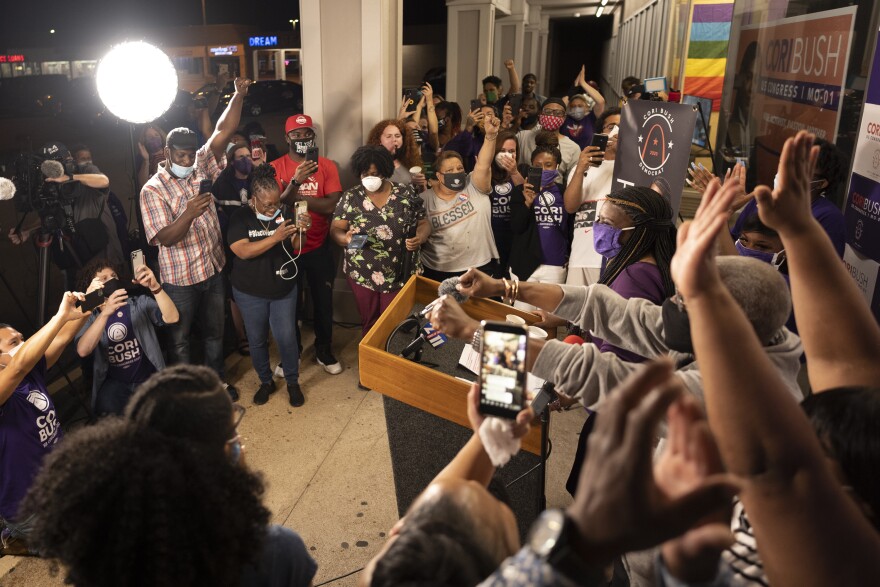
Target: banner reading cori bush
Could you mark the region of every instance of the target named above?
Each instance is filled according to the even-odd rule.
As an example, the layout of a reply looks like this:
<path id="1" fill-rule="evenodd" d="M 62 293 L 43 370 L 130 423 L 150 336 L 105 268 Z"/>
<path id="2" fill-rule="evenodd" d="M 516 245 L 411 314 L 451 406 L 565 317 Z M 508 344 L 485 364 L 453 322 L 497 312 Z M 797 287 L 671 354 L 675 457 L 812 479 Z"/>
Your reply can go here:
<path id="1" fill-rule="evenodd" d="M 668 197 L 675 217 L 678 213 L 690 156 L 690 149 L 697 113 L 692 105 L 652 101 L 630 100 L 624 106 L 621 113 L 619 140 L 615 162 L 612 191 L 633 185 L 648 187 L 654 185 L 658 191 Z"/>
<path id="2" fill-rule="evenodd" d="M 844 261 L 850 274 L 859 286 L 871 306 L 876 317 L 880 320 L 880 292 L 876 286 L 880 257 L 880 53 L 880 38 L 876 42 L 874 58 L 869 76 L 867 92 L 862 112 L 861 123 L 856 145 L 844 213 L 846 225 L 847 243 Z"/>
<path id="3" fill-rule="evenodd" d="M 771 184 L 778 164 L 778 158 L 785 140 L 801 129 L 833 142 L 836 138 L 842 102 L 841 97 L 847 71 L 856 6 L 843 8 L 741 27 L 736 57 L 737 76 L 743 80 L 754 79 L 749 83 L 742 81 L 737 93 L 747 94 L 748 113 L 739 109 L 730 124 L 731 129 L 740 124 L 737 135 L 756 155 L 749 160 L 756 165 L 755 176 L 758 183 Z"/>

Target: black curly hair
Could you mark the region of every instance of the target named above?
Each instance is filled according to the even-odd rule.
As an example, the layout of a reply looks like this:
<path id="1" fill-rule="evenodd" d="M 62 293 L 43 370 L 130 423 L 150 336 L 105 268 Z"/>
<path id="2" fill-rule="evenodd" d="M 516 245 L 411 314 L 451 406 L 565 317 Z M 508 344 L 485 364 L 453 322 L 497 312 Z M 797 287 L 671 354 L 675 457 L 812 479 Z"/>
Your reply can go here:
<path id="1" fill-rule="evenodd" d="M 538 145 L 532 152 L 530 156 L 530 161 L 534 161 L 535 157 L 540 154 L 545 153 L 551 155 L 554 159 L 558 166 L 561 162 L 561 153 L 558 147 L 554 145 Z"/>
<path id="2" fill-rule="evenodd" d="M 233 410 L 231 400 L 216 372 L 206 367 L 182 364 L 167 368 L 154 374 L 138 387 L 128 402 L 124 415 L 125 419 L 140 427 L 152 429 L 168 436 L 196 442 L 215 451 L 223 451 L 227 440 L 233 436 Z"/>
<path id="3" fill-rule="evenodd" d="M 80 587 L 103 586 L 131 587 L 169 585 L 183 587 L 207 585 L 238 586 L 243 566 L 256 560 L 265 538 L 270 512 L 260 503 L 264 487 L 259 477 L 232 462 L 222 454 L 204 451 L 187 439 L 175 438 L 114 418 L 73 433 L 47 457 L 20 509 L 25 516 L 33 516 L 33 529 L 29 541 L 43 556 L 61 563 L 67 572 L 66 581 Z"/>
<path id="4" fill-rule="evenodd" d="M 621 115 L 621 110 L 617 107 L 613 107 L 609 108 L 606 108 L 602 113 L 597 119 L 594 126 L 594 132 L 599 133 L 603 133 L 603 128 L 607 119 L 611 116 Z"/>
<path id="5" fill-rule="evenodd" d="M 673 295 L 675 290 L 670 271 L 670 264 L 676 248 L 676 228 L 672 221 L 672 210 L 668 201 L 655 191 L 647 187 L 630 186 L 609 194 L 603 205 L 613 204 L 621 208 L 633 221 L 635 227 L 626 243 L 622 245 L 620 253 L 608 260 L 599 282 L 609 286 L 625 269 L 649 254 L 653 255 L 662 277 L 666 297 Z"/>
<path id="6" fill-rule="evenodd" d="M 364 173 L 368 171 L 371 165 L 375 165 L 378 175 L 384 179 L 388 179 L 394 174 L 394 159 L 390 152 L 385 148 L 380 145 L 372 145 L 368 144 L 360 147 L 353 153 L 350 163 L 353 173 L 359 178 Z"/>
<path id="7" fill-rule="evenodd" d="M 264 190 L 279 190 L 276 178 L 276 173 L 275 168 L 267 163 L 263 163 L 252 170 L 250 177 L 253 192 Z"/>
<path id="8" fill-rule="evenodd" d="M 845 186 L 849 162 L 847 157 L 838 146 L 823 139 L 817 138 L 814 143 L 820 147 L 815 170 L 815 177 L 825 179 L 829 184 L 824 190 L 830 200 L 839 206 L 842 191 Z"/>
<path id="9" fill-rule="evenodd" d="M 76 287 L 78 292 L 85 292 L 97 273 L 105 268 L 111 268 L 122 281 L 124 268 L 122 264 L 114 261 L 108 258 L 95 258 L 82 267 L 77 274 L 77 278 Z"/>

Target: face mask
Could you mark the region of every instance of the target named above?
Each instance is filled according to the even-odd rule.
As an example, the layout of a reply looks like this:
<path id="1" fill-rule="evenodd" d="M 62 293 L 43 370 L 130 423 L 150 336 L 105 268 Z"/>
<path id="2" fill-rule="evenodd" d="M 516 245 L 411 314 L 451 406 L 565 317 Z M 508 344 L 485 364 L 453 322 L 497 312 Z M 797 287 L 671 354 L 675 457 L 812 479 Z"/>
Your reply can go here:
<path id="1" fill-rule="evenodd" d="M 543 170 L 541 178 L 541 186 L 543 187 L 548 186 L 554 183 L 559 176 L 558 170 L 554 169 L 552 170 Z"/>
<path id="2" fill-rule="evenodd" d="M 186 179 L 192 174 L 194 170 L 194 166 L 184 167 L 171 162 L 171 173 L 177 177 L 182 179 Z"/>
<path id="3" fill-rule="evenodd" d="M 500 151 L 502 152 L 497 153 L 495 157 L 495 162 L 503 169 L 506 162 L 513 159 L 513 154 L 506 152 Z"/>
<path id="4" fill-rule="evenodd" d="M 622 249 L 622 245 L 618 242 L 623 231 L 630 230 L 634 230 L 635 227 L 631 227 L 619 229 L 607 224 L 596 222 L 593 226 L 594 247 L 596 252 L 609 259 L 616 257 Z"/>
<path id="5" fill-rule="evenodd" d="M 444 173 L 442 183 L 448 189 L 454 191 L 460 191 L 464 189 L 466 185 L 467 175 L 464 171 L 457 173 Z"/>
<path id="6" fill-rule="evenodd" d="M 23 340 L 22 342 L 20 342 L 14 347 L 8 351 L 4 353 L 0 353 L 0 354 L 4 354 L 8 355 L 12 357 L 19 351 L 23 344 Z"/>
<path id="7" fill-rule="evenodd" d="M 361 183 L 368 192 L 375 192 L 379 190 L 382 186 L 383 182 L 382 178 L 374 176 L 366 176 L 361 179 Z"/>
<path id="8" fill-rule="evenodd" d="M 314 139 L 299 139 L 295 140 L 292 140 L 290 144 L 292 145 L 296 154 L 304 156 L 307 152 L 308 148 L 314 146 Z"/>
<path id="9" fill-rule="evenodd" d="M 276 209 L 272 216 L 267 216 L 255 211 L 255 213 L 258 219 L 264 222 L 268 222 L 273 220 L 278 217 L 281 212 L 281 209 Z"/>
<path id="10" fill-rule="evenodd" d="M 248 157 L 242 157 L 244 158 L 237 159 L 233 161 L 233 166 L 236 171 L 244 175 L 249 175 L 253 168 L 253 161 Z"/>
<path id="11" fill-rule="evenodd" d="M 145 140 L 145 147 L 148 153 L 154 153 L 162 150 L 163 146 L 162 141 L 160 137 L 150 137 Z"/>
<path id="12" fill-rule="evenodd" d="M 736 240 L 735 246 L 740 256 L 754 258 L 769 264 L 778 269 L 784 259 L 784 250 L 776 253 L 766 252 L 756 250 L 746 247 L 740 240 Z"/>
<path id="13" fill-rule="evenodd" d="M 694 354 L 693 344 L 691 339 L 689 317 L 686 310 L 680 310 L 675 302 L 671 299 L 666 299 L 662 305 L 663 340 L 668 348 L 674 351 L 690 354 Z"/>
<path id="14" fill-rule="evenodd" d="M 538 118 L 540 124 L 543 130 L 554 131 L 558 130 L 564 122 L 564 117 L 560 116 L 548 115 L 541 114 Z"/>
<path id="15" fill-rule="evenodd" d="M 538 119 L 538 115 L 527 115 L 523 120 L 523 125 L 530 126 L 536 123 Z"/>
<path id="16" fill-rule="evenodd" d="M 485 94 L 487 103 L 493 103 L 497 101 L 498 96 L 497 92 L 493 91 L 487 91 Z"/>
<path id="17" fill-rule="evenodd" d="M 580 107 L 576 107 L 568 110 L 568 115 L 575 120 L 578 121 L 582 120 L 586 114 L 585 109 Z"/>
<path id="18" fill-rule="evenodd" d="M 445 118 L 442 118 L 438 120 L 438 129 L 441 129 L 445 127 L 447 123 L 447 122 Z"/>

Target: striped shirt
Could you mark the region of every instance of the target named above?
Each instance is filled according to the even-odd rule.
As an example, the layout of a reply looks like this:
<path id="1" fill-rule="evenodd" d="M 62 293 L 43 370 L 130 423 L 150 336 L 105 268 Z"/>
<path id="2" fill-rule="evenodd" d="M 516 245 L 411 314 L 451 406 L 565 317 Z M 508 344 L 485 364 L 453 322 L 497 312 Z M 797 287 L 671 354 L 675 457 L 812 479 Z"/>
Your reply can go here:
<path id="1" fill-rule="evenodd" d="M 166 162 L 160 163 L 157 173 L 150 178 L 141 190 L 140 204 L 147 241 L 152 245 L 159 247 L 159 267 L 162 282 L 180 286 L 188 286 L 203 282 L 222 270 L 225 260 L 220 228 L 215 205 L 213 200 L 206 211 L 194 220 L 182 240 L 170 246 L 161 245 L 157 238 L 158 232 L 172 223 L 184 213 L 188 200 L 198 195 L 200 181 L 205 178 L 215 181 L 226 164 L 225 154 L 219 162 L 212 151 L 206 143 L 196 153 L 194 171 L 187 179 L 180 179 L 172 175 L 166 168 Z"/>

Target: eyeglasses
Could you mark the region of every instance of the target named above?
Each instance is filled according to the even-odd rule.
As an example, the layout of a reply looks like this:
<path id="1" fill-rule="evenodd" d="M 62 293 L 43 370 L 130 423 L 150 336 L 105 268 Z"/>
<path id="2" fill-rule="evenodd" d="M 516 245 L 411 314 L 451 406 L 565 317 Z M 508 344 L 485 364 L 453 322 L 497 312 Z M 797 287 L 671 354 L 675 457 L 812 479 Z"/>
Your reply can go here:
<path id="1" fill-rule="evenodd" d="M 543 109 L 542 114 L 549 116 L 565 116 L 566 112 L 563 110 L 557 110 Z"/>
<path id="2" fill-rule="evenodd" d="M 619 126 L 619 125 L 615 123 L 610 123 L 612 124 L 607 124 L 602 127 L 603 132 L 604 131 L 609 131 L 614 129 L 614 128 Z"/>

